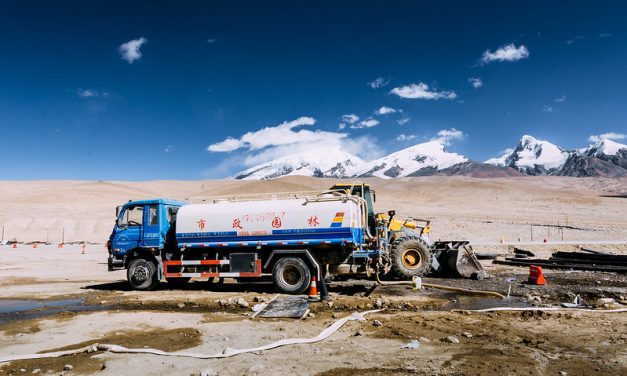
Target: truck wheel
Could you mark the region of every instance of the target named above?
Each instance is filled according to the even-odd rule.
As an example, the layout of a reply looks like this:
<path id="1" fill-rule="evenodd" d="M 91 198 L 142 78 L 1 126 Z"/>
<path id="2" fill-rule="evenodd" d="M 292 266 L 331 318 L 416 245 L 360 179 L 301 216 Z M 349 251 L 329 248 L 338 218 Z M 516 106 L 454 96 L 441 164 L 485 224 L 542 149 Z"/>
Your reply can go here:
<path id="1" fill-rule="evenodd" d="M 429 272 L 432 260 L 432 255 L 428 245 L 423 239 L 416 237 L 403 237 L 394 241 L 391 246 L 391 261 L 392 271 L 397 278 L 404 279 L 410 279 L 416 276 L 421 276 Z"/>
<path id="2" fill-rule="evenodd" d="M 302 259 L 294 257 L 286 257 L 280 259 L 275 265 L 273 269 L 273 281 L 275 286 L 279 292 L 287 294 L 303 294 L 309 285 L 311 278 L 311 273 L 309 268 Z"/>
<path id="3" fill-rule="evenodd" d="M 174 288 L 180 288 L 186 285 L 191 279 L 190 277 L 166 277 L 166 282 L 167 280 L 168 285 Z"/>
<path id="4" fill-rule="evenodd" d="M 153 290 L 158 285 L 157 272 L 157 267 L 154 262 L 141 258 L 137 258 L 130 262 L 127 272 L 127 280 L 132 287 L 137 290 Z"/>

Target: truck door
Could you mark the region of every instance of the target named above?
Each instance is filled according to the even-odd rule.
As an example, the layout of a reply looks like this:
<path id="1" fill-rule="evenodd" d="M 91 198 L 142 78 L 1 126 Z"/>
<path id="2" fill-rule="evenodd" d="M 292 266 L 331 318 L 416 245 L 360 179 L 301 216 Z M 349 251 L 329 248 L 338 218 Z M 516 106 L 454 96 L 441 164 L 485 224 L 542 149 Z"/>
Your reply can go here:
<path id="1" fill-rule="evenodd" d="M 157 247 L 157 248 L 162 246 L 163 238 L 161 231 L 160 223 L 159 206 L 157 205 L 148 205 L 144 207 L 144 217 L 143 236 L 142 241 L 140 245 L 144 247 Z"/>
<path id="2" fill-rule="evenodd" d="M 113 248 L 117 248 L 126 251 L 138 247 L 140 242 L 142 230 L 144 213 L 144 206 L 132 206 L 124 209 L 120 214 L 117 221 L 116 232 L 113 241 Z"/>

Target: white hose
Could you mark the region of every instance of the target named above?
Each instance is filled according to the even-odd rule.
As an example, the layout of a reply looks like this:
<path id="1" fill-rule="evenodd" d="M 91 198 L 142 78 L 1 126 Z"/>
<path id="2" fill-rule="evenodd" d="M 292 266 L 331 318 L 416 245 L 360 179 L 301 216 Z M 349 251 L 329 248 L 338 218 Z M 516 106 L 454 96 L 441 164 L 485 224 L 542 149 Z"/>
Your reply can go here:
<path id="1" fill-rule="evenodd" d="M 496 307 L 492 308 L 473 310 L 454 310 L 451 312 L 462 312 L 479 313 L 490 312 L 503 311 L 507 312 L 520 311 L 560 311 L 583 312 L 608 313 L 618 313 L 627 312 L 627 308 L 615 309 L 608 310 L 600 309 L 588 309 L 574 308 L 552 307 Z"/>
<path id="2" fill-rule="evenodd" d="M 319 342 L 327 338 L 341 328 L 347 321 L 365 321 L 365 315 L 378 312 L 383 310 L 380 309 L 361 312 L 357 312 L 336 321 L 316 336 L 311 338 L 302 338 L 284 339 L 254 348 L 237 349 L 225 348 L 221 353 L 209 354 L 186 352 L 166 352 L 156 349 L 147 348 L 131 349 L 125 347 L 112 344 L 96 344 L 77 349 L 57 352 L 35 354 L 23 355 L 16 355 L 0 357 L 0 363 L 22 360 L 48 358 L 58 357 L 66 355 L 73 355 L 86 352 L 105 351 L 116 353 L 140 353 L 167 356 L 193 358 L 202 359 L 223 358 L 230 357 L 244 353 L 263 351 L 287 345 L 303 344 L 307 344 Z"/>

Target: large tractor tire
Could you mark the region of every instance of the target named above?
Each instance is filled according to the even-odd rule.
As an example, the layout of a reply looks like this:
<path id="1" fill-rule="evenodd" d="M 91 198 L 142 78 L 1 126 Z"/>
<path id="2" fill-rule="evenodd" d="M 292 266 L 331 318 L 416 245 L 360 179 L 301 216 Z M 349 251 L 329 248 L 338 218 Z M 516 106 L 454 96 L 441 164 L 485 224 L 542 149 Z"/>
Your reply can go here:
<path id="1" fill-rule="evenodd" d="M 127 274 L 127 280 L 132 287 L 137 290 L 152 290 L 156 288 L 159 282 L 157 274 L 157 265 L 153 261 L 142 258 L 138 258 L 131 261 L 128 267 Z"/>
<path id="2" fill-rule="evenodd" d="M 311 272 L 308 266 L 302 259 L 295 257 L 283 257 L 275 265 L 273 269 L 273 282 L 277 290 L 282 293 L 289 294 L 303 294 L 309 286 L 311 279 Z"/>
<path id="3" fill-rule="evenodd" d="M 417 276 L 422 276 L 428 273 L 430 270 L 432 259 L 432 254 L 428 245 L 422 238 L 416 237 L 403 237 L 394 241 L 391 246 L 391 264 L 393 276 L 403 280 L 407 280 Z"/>

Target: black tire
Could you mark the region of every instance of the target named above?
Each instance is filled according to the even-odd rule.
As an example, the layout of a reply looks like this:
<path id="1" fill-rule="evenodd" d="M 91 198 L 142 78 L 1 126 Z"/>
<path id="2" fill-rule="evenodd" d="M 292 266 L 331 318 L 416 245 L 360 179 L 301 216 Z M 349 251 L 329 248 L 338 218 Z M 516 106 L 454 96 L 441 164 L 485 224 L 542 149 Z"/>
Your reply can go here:
<path id="1" fill-rule="evenodd" d="M 167 280 L 168 285 L 174 288 L 180 288 L 186 285 L 191 279 L 190 277 L 166 277 L 166 282 Z"/>
<path id="2" fill-rule="evenodd" d="M 157 276 L 157 265 L 152 261 L 142 258 L 138 258 L 131 261 L 127 270 L 127 279 L 129 283 L 134 289 L 146 291 L 147 290 L 152 290 L 156 288 L 159 282 Z"/>
<path id="3" fill-rule="evenodd" d="M 427 243 L 422 238 L 416 237 L 403 237 L 394 241 L 391 246 L 391 264 L 393 276 L 403 280 L 407 280 L 417 276 L 422 276 L 428 273 L 430 270 L 432 259 L 432 254 Z"/>
<path id="4" fill-rule="evenodd" d="M 289 294 L 303 294 L 309 286 L 311 279 L 311 272 L 308 266 L 302 259 L 294 257 L 286 257 L 280 259 L 274 266 L 272 276 L 273 274 L 273 282 L 277 290 L 282 293 Z"/>

